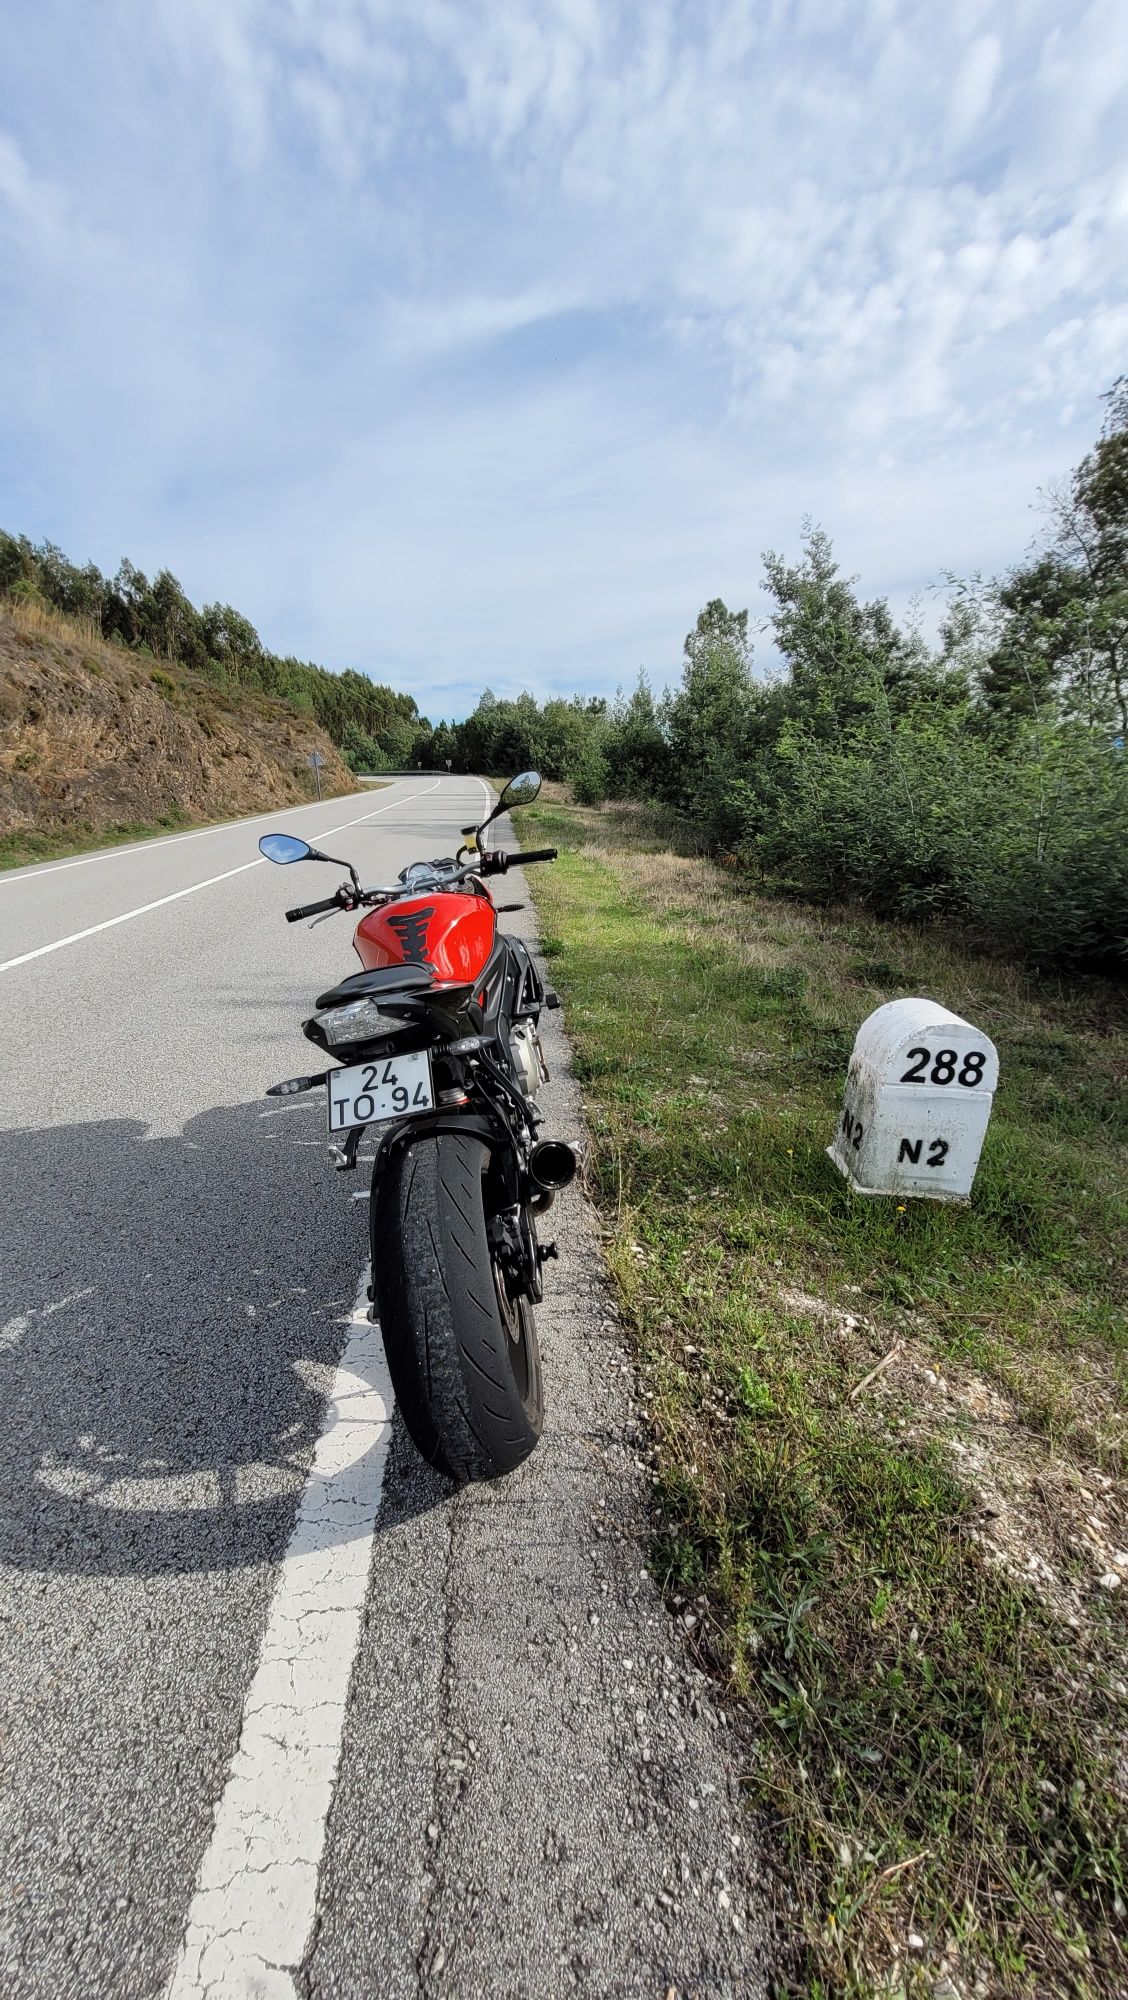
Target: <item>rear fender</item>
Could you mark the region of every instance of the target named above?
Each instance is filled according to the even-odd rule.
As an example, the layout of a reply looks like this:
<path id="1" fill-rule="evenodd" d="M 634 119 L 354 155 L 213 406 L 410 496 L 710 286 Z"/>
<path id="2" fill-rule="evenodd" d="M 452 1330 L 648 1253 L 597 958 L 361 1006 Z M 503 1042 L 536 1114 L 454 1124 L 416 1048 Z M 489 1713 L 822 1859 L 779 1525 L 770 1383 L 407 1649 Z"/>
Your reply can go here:
<path id="1" fill-rule="evenodd" d="M 418 992 L 380 986 L 370 993 L 382 1012 L 401 1021 L 404 1028 L 396 1033 L 395 1046 L 402 1048 L 401 1032 L 414 1031 L 410 1046 L 420 1048 L 457 1039 L 469 1032 L 476 1032 L 481 1024 L 481 1012 L 473 1005 L 471 987 L 428 987 Z M 366 1060 L 370 1054 L 390 1053 L 393 1045 L 388 1036 L 342 1048 L 331 1048 L 317 1018 L 312 1016 L 302 1023 L 302 1032 L 313 1044 L 342 1061 Z M 358 975 L 356 985 L 351 980 L 318 999 L 319 1010 L 369 996 L 362 983 L 369 975 Z"/>
<path id="2" fill-rule="evenodd" d="M 420 1139 L 446 1133 L 477 1137 L 491 1153 L 491 1179 L 496 1175 L 506 1191 L 517 1182 L 517 1157 L 514 1136 L 499 1117 L 497 1122 L 468 1112 L 438 1112 L 431 1114 L 422 1114 L 404 1122 L 382 1135 L 372 1162 L 372 1176 L 375 1183 L 402 1150 Z"/>

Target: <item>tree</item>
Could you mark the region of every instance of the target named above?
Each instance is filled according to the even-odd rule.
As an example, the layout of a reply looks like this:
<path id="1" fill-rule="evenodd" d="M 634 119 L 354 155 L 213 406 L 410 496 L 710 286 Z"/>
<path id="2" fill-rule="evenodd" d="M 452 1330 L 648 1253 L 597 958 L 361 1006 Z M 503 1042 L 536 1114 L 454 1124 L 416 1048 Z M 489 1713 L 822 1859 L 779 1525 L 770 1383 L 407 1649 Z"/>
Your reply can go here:
<path id="1" fill-rule="evenodd" d="M 390 769 L 401 769 L 410 766 L 419 726 L 406 717 L 398 716 L 391 719 L 380 732 L 378 741 L 380 750 Z"/>
<path id="2" fill-rule="evenodd" d="M 801 562 L 791 565 L 771 550 L 764 556 L 765 584 L 775 604 L 768 620 L 789 675 L 789 712 L 802 718 L 806 729 L 821 740 L 833 740 L 879 708 L 891 714 L 906 712 L 922 699 L 943 700 L 962 694 L 962 683 L 949 683 L 918 634 L 899 631 L 884 600 L 861 602 L 854 590 L 855 579 L 841 576 L 827 534 L 807 520 L 803 525 Z"/>
<path id="3" fill-rule="evenodd" d="M 265 656 L 260 636 L 250 620 L 228 605 L 213 603 L 204 607 L 200 617 L 202 638 L 208 655 L 228 668 L 237 679 L 246 673 L 257 676 Z"/>
<path id="4" fill-rule="evenodd" d="M 1067 481 L 1048 494 L 1049 534 L 1046 546 L 1002 580 L 995 595 L 996 635 L 979 680 L 983 699 L 998 719 L 1036 717 L 1048 708 L 1103 733 L 1128 734 L 1128 377 L 1120 377 L 1109 393 L 1101 437 Z"/>
<path id="5" fill-rule="evenodd" d="M 585 744 L 572 767 L 571 780 L 574 800 L 582 806 L 597 806 L 607 796 L 609 781 L 608 764 L 598 740 L 592 739 Z"/>
<path id="6" fill-rule="evenodd" d="M 670 759 L 668 742 L 647 676 L 640 667 L 636 684 L 629 698 L 624 701 L 620 690 L 613 708 L 604 743 L 608 787 L 615 797 L 641 799 L 666 797 L 670 782 Z"/>
<path id="7" fill-rule="evenodd" d="M 711 839 L 724 846 L 736 833 L 740 819 L 731 809 L 730 787 L 746 766 L 754 704 L 747 610 L 731 613 L 720 598 L 708 602 L 685 641 L 681 686 L 663 703 L 662 720 L 669 745 L 669 784 L 673 801 L 700 821 Z"/>

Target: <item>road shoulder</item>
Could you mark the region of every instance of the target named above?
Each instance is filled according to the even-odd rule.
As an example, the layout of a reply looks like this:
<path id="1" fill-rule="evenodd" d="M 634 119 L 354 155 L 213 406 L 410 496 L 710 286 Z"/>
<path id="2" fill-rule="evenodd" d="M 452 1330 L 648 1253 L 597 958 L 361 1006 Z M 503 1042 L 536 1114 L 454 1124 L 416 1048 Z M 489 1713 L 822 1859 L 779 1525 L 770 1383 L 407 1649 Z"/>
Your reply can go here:
<path id="1" fill-rule="evenodd" d="M 374 1550 L 367 1614 L 321 1882 L 318 1925 L 304 1971 L 309 1995 L 524 1995 L 754 1995 L 764 1990 L 766 1900 L 739 1792 L 741 1742 L 703 1676 L 687 1661 L 648 1566 L 649 1480 L 633 1392 L 634 1377 L 605 1283 L 593 1216 L 576 1188 L 545 1219 L 561 1250 L 540 1315 L 548 1401 L 545 1438 L 529 1462 L 505 1482 L 451 1493 L 398 1438 Z M 578 1137 L 582 1115 L 560 1014 L 547 1014 L 542 1025 L 552 1080 L 543 1095 L 549 1131 Z M 512 926 L 533 939 L 536 921 L 527 908 Z"/>

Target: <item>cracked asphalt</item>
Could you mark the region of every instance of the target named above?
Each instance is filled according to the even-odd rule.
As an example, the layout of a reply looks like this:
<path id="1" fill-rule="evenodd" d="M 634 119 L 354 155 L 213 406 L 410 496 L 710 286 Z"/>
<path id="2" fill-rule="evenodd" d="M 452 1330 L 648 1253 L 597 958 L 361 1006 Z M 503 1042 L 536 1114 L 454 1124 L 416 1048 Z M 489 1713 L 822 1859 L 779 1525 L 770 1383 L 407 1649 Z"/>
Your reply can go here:
<path id="1" fill-rule="evenodd" d="M 0 1992 L 7 1996 L 161 1996 L 167 1989 L 243 1722 L 243 1713 L 367 1252 L 363 1180 L 332 1173 L 318 1100 L 263 1100 L 265 1085 L 307 1067 L 298 1023 L 316 992 L 350 968 L 348 919 L 287 928 L 284 908 L 329 892 L 333 871 L 252 866 L 259 832 L 282 825 L 328 843 L 369 881 L 390 879 L 407 860 L 452 850 L 483 795 L 474 779 L 416 779 L 294 813 L 0 877 L 0 962 L 33 952 L 186 889 L 192 892 L 1 973 L 4 1204 L 0 1213 L 0 1688 L 0 1810 L 6 1866 L 0 1888 Z M 277 1975 L 307 2000 L 411 1996 L 757 1996 L 767 1978 L 766 1895 L 738 1784 L 747 1747 L 684 1651 L 647 1567 L 648 1486 L 632 1380 L 582 1197 L 571 1190 L 548 1218 L 561 1249 L 540 1314 L 548 1417 L 540 1449 L 506 1482 L 457 1492 L 422 1465 L 396 1423 L 370 1555 L 332 1801 L 321 1841 L 315 1913 L 302 1955 Z M 581 1117 L 559 1014 L 546 1015 L 548 1129 L 576 1136 Z M 535 936 L 531 911 L 505 921 Z"/>

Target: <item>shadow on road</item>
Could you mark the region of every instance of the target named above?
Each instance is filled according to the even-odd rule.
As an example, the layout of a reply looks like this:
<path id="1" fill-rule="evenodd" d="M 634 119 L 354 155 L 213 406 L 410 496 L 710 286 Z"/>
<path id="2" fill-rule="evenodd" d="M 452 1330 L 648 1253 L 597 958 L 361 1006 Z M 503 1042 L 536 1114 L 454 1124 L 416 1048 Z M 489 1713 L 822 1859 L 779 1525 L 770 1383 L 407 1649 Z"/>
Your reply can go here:
<path id="1" fill-rule="evenodd" d="M 278 1559 L 285 1547 L 367 1251 L 367 1207 L 347 1199 L 364 1175 L 334 1179 L 325 1160 L 320 1100 L 279 1109 L 258 1102 L 203 1112 L 175 1136 L 149 1136 L 142 1121 L 120 1120 L 0 1133 L 0 1183 L 6 1196 L 0 1238 L 0 1561 L 23 1570 L 119 1575 L 233 1568 Z M 420 1464 L 398 1497 L 392 1520 L 441 1503 L 452 1490 Z"/>

